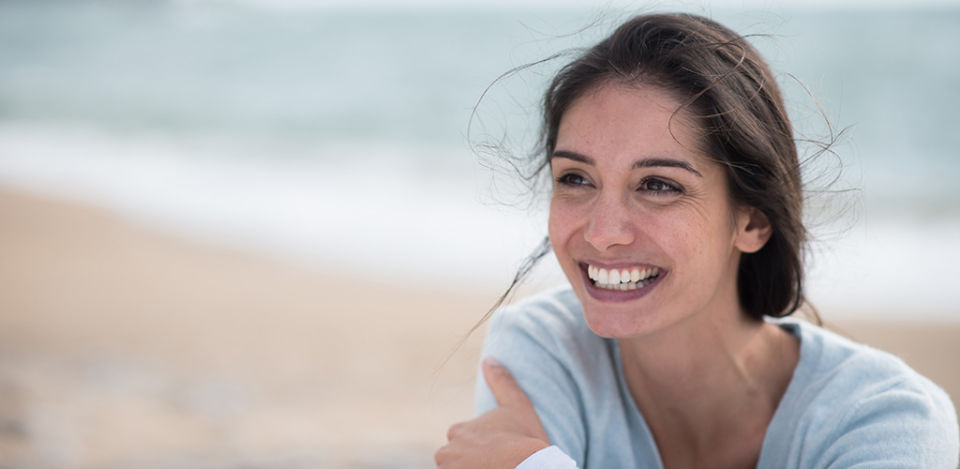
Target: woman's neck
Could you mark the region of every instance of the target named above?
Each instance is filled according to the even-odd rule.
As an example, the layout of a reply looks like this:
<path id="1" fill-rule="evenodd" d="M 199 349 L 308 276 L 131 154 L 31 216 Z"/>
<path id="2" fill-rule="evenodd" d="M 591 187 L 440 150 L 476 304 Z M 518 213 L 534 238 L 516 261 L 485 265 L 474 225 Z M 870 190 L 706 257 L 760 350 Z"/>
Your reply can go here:
<path id="1" fill-rule="evenodd" d="M 739 312 L 733 317 L 695 317 L 648 336 L 619 340 L 625 377 L 631 393 L 654 435 L 666 467 L 696 467 L 709 457 L 711 467 L 741 467 L 758 457 L 765 431 L 790 380 L 799 357 L 798 340 L 775 325 L 751 319 Z"/>

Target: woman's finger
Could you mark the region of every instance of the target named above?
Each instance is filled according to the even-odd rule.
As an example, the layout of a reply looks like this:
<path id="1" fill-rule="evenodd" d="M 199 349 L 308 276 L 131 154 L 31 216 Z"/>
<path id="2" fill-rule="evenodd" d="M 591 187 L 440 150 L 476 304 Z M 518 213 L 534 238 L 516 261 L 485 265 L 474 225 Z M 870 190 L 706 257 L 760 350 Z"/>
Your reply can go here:
<path id="1" fill-rule="evenodd" d="M 467 428 L 468 424 L 467 422 L 461 422 L 450 426 L 447 432 L 447 440 L 451 441 L 459 435 L 463 434 Z"/>

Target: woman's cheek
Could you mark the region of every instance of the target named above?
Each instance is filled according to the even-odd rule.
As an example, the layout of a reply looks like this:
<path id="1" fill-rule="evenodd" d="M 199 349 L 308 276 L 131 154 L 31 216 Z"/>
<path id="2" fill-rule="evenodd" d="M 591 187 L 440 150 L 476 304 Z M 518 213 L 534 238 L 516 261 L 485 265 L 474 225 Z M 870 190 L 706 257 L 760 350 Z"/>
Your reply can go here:
<path id="1" fill-rule="evenodd" d="M 560 197 L 556 197 L 552 200 L 549 214 L 548 227 L 548 232 L 555 249 L 568 241 L 572 233 L 576 230 L 579 217 L 578 212 L 582 211 L 582 207 L 578 207 L 567 198 Z"/>
<path id="2" fill-rule="evenodd" d="M 560 219 L 561 216 L 558 209 L 555 204 L 551 204 L 548 220 L 548 234 L 552 245 L 555 251 L 561 248 L 563 241 L 561 231 L 561 227 L 563 224 Z"/>

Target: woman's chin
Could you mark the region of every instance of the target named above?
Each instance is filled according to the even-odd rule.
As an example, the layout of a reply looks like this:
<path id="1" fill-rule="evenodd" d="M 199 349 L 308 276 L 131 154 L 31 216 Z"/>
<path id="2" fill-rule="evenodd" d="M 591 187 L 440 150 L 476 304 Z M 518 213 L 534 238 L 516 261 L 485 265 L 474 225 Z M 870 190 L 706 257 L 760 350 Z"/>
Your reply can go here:
<path id="1" fill-rule="evenodd" d="M 575 290 L 582 306 L 586 322 L 589 328 L 600 337 L 620 339 L 630 338 L 645 335 L 658 329 L 664 320 L 662 307 L 658 307 L 657 295 L 650 295 L 652 287 L 641 292 L 635 291 L 607 291 L 590 284 L 586 284 Z"/>
<path id="2" fill-rule="evenodd" d="M 646 313 L 641 309 L 612 308 L 607 305 L 595 306 L 584 304 L 584 317 L 589 328 L 597 335 L 604 338 L 617 339 L 627 339 L 645 335 L 655 331 L 660 327 L 661 318 L 654 314 Z"/>

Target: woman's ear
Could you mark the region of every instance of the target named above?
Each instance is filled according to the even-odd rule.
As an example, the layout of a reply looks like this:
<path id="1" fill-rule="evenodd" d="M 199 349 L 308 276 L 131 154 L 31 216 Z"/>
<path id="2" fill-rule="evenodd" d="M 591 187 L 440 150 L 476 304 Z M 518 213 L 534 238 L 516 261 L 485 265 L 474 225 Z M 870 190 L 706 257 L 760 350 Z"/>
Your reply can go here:
<path id="1" fill-rule="evenodd" d="M 739 211 L 737 223 L 737 236 L 735 240 L 735 245 L 737 249 L 744 253 L 753 253 L 761 249 L 769 239 L 772 233 L 772 227 L 766 215 L 758 209 L 751 207 L 747 207 Z"/>

